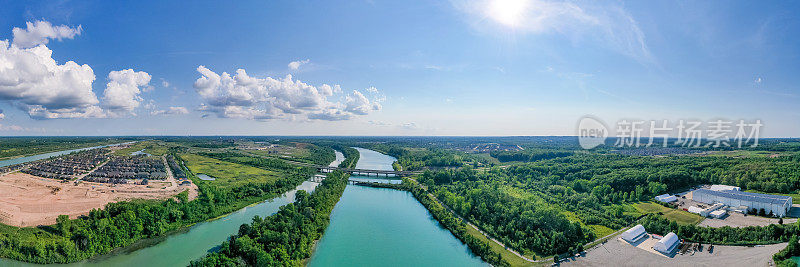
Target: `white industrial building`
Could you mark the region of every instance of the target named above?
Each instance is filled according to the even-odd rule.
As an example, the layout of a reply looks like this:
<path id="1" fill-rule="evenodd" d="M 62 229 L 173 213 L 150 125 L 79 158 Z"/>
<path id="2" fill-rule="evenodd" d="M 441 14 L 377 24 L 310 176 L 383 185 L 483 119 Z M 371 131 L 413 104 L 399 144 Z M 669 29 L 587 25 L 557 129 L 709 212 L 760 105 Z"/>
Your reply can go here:
<path id="1" fill-rule="evenodd" d="M 674 232 L 670 232 L 655 244 L 653 247 L 655 250 L 665 254 L 670 254 L 674 249 L 680 245 L 680 240 Z"/>
<path id="2" fill-rule="evenodd" d="M 720 209 L 709 213 L 709 216 L 714 218 L 719 219 L 723 217 L 727 214 L 726 210 L 722 209 Z"/>
<path id="3" fill-rule="evenodd" d="M 703 212 L 704 209 L 694 206 L 691 206 L 686 210 L 689 212 L 699 214 L 702 212 Z"/>
<path id="4" fill-rule="evenodd" d="M 629 229 L 621 234 L 621 237 L 625 240 L 631 243 L 634 243 L 641 238 L 647 234 L 645 228 L 640 224 Z"/>
<path id="5" fill-rule="evenodd" d="M 744 206 L 748 209 L 764 209 L 767 214 L 771 212 L 778 217 L 785 217 L 792 205 L 792 197 L 786 196 L 773 195 L 743 192 L 736 190 L 725 190 L 717 191 L 706 189 L 698 189 L 692 192 L 692 199 L 698 202 L 712 204 L 720 203 L 732 207 L 739 207 Z"/>
<path id="6" fill-rule="evenodd" d="M 677 197 L 673 195 L 665 194 L 661 194 L 663 195 L 656 196 L 655 198 L 657 201 L 666 202 L 666 203 L 676 201 L 677 199 Z"/>

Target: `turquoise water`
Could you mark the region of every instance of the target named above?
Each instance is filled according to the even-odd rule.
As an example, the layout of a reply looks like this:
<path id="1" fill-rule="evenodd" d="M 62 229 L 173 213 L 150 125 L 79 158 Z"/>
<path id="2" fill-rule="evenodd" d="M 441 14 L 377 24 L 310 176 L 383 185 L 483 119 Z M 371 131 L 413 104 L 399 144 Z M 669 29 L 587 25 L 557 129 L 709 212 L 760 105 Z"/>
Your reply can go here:
<path id="1" fill-rule="evenodd" d="M 75 152 L 105 147 L 123 144 L 133 143 L 135 142 L 129 142 L 125 143 L 113 144 L 107 145 L 90 147 L 77 149 L 60 151 L 42 154 L 24 157 L 22 157 L 5 160 L 0 161 L 0 167 L 2 167 L 16 164 L 29 162 L 38 160 L 45 159 L 56 156 L 59 156 Z"/>
<path id="2" fill-rule="evenodd" d="M 409 192 L 349 185 L 333 212 L 330 224 L 309 264 L 311 266 L 487 266 L 475 256 L 448 231 L 440 226 Z M 293 201 L 296 190 L 313 191 L 317 183 L 305 182 L 296 189 L 280 197 L 245 208 L 219 219 L 200 223 L 162 238 L 142 241 L 104 256 L 72 264 L 55 264 L 59 266 L 186 266 L 190 261 L 198 259 L 214 249 L 231 235 L 236 233 L 241 224 L 249 223 L 255 215 L 265 217 L 275 213 L 280 207 Z M 357 168 L 390 170 L 394 158 L 367 149 L 357 149 L 362 153 Z M 0 258 L 0 266 L 43 266 Z"/>
<path id="3" fill-rule="evenodd" d="M 800 257 L 792 257 L 791 259 L 795 261 L 796 264 L 797 262 L 797 266 L 800 267 Z"/>
<path id="4" fill-rule="evenodd" d="M 311 267 L 324 266 L 488 266 L 447 230 L 443 228 L 411 194 L 405 191 L 349 185 L 333 211 L 330 224 L 307 265 Z M 392 170 L 391 163 L 396 160 L 392 157 L 369 150 L 357 148 L 362 154 L 356 168 L 367 169 Z"/>
<path id="5" fill-rule="evenodd" d="M 329 166 L 334 167 L 338 167 L 338 166 L 345 158 L 343 154 L 339 151 L 335 151 L 335 155 L 336 159 L 332 162 L 329 165 Z"/>
<path id="6" fill-rule="evenodd" d="M 144 152 L 145 149 L 141 149 L 143 150 L 133 152 L 129 155 L 133 156 L 140 155 L 151 156 L 151 154 L 147 153 Z"/>
<path id="7" fill-rule="evenodd" d="M 207 181 L 213 181 L 217 178 L 214 178 L 208 175 L 204 174 L 198 174 L 196 175 L 199 179 Z"/>
<path id="8" fill-rule="evenodd" d="M 171 234 L 163 238 L 143 241 L 105 256 L 70 264 L 54 264 L 60 266 L 129 266 L 134 267 L 165 266 L 186 266 L 193 260 L 199 259 L 224 241 L 231 235 L 237 233 L 240 225 L 251 222 L 254 216 L 266 217 L 278 211 L 280 207 L 294 201 L 295 190 L 305 190 L 311 193 L 318 184 L 313 182 L 304 182 L 294 190 L 272 200 L 242 209 L 220 219 L 199 223 L 178 233 Z M 21 266 L 45 266 L 0 258 L 0 266 L 16 267 Z"/>

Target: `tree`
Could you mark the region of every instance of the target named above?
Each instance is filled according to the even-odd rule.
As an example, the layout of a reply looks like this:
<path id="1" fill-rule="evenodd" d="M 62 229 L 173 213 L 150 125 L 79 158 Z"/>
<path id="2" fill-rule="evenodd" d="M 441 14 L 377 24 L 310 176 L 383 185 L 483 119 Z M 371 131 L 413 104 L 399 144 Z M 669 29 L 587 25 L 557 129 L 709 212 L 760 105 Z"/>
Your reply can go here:
<path id="1" fill-rule="evenodd" d="M 56 228 L 58 229 L 62 236 L 69 238 L 70 236 L 70 232 L 71 222 L 68 216 L 69 215 L 60 215 L 57 217 L 57 221 Z"/>

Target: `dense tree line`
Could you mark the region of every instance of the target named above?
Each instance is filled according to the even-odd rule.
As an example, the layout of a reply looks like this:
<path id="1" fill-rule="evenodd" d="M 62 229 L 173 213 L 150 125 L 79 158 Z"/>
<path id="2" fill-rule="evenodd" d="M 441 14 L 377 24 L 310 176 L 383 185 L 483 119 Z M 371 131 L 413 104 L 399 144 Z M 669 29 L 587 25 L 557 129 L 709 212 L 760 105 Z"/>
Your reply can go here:
<path id="1" fill-rule="evenodd" d="M 485 158 L 475 155 L 446 149 L 442 149 L 431 146 L 423 148 L 409 148 L 394 144 L 373 143 L 364 146 L 368 148 L 397 158 L 397 162 L 393 165 L 395 169 L 410 170 L 436 169 L 449 168 L 456 168 L 464 166 L 473 166 L 477 164 L 489 165 L 489 161 Z"/>
<path id="2" fill-rule="evenodd" d="M 331 147 L 341 152 L 345 158 L 339 165 L 338 167 L 345 168 L 355 168 L 359 159 L 360 159 L 360 154 L 357 149 L 347 146 L 339 144 L 336 144 Z M 332 160 L 327 162 L 334 161 Z"/>
<path id="3" fill-rule="evenodd" d="M 157 237 L 174 230 L 235 211 L 251 203 L 275 196 L 294 188 L 305 180 L 315 170 L 288 164 L 280 161 L 263 161 L 258 158 L 249 158 L 239 155 L 235 157 L 223 157 L 228 154 L 221 154 L 219 158 L 235 160 L 259 167 L 280 171 L 284 174 L 284 178 L 271 182 L 247 184 L 230 188 L 221 188 L 205 183 L 198 183 L 199 194 L 196 199 L 188 202 L 188 193 L 184 192 L 171 199 L 162 201 L 152 200 L 142 200 L 126 201 L 107 204 L 105 208 L 93 210 L 87 215 L 71 220 L 66 216 L 60 216 L 55 225 L 36 228 L 20 228 L 0 225 L 0 256 L 23 261 L 39 263 L 63 263 L 79 261 L 93 256 L 110 252 L 112 249 L 129 245 L 141 239 Z M 182 163 L 181 157 L 176 157 L 177 163 Z"/>
<path id="4" fill-rule="evenodd" d="M 413 180 L 408 179 L 404 179 L 401 184 L 378 183 L 362 183 L 362 185 L 367 185 L 373 187 L 386 188 L 409 191 L 428 211 L 444 228 L 449 230 L 453 235 L 469 247 L 471 251 L 480 257 L 485 261 L 495 266 L 507 266 L 510 264 L 498 253 L 493 251 L 488 243 L 470 235 L 467 232 L 468 225 L 461 219 L 457 217 L 439 203 L 425 190 L 417 183 Z"/>
<path id="5" fill-rule="evenodd" d="M 419 180 L 430 185 L 438 199 L 451 208 L 461 216 L 471 221 L 486 232 L 518 251 L 530 251 L 540 255 L 551 255 L 580 250 L 582 245 L 595 239 L 594 234 L 588 229 L 576 222 L 572 222 L 557 209 L 542 199 L 522 199 L 511 196 L 502 190 L 501 184 L 480 179 L 473 170 L 465 169 L 455 171 L 425 172 Z M 439 181 L 439 185 L 431 181 Z M 443 186 L 442 181 L 448 184 Z"/>
<path id="6" fill-rule="evenodd" d="M 800 241 L 800 237 L 796 235 L 790 238 L 787 247 L 777 253 L 773 255 L 773 259 L 779 267 L 795 267 L 799 264 L 790 258 L 800 256 L 800 244 L 797 242 Z"/>
<path id="7" fill-rule="evenodd" d="M 727 226 L 718 228 L 679 224 L 657 215 L 651 214 L 644 218 L 640 223 L 650 232 L 660 234 L 666 234 L 670 232 L 674 232 L 683 239 L 694 242 L 707 243 L 725 245 L 744 245 L 771 244 L 789 241 L 792 238 L 800 234 L 800 224 L 796 223 L 790 224 L 773 224 L 766 226 L 752 226 L 740 228 L 729 227 Z"/>
<path id="8" fill-rule="evenodd" d="M 133 138 L 119 138 L 97 137 L 2 137 L 0 140 L 0 159 L 10 157 L 32 155 L 41 154 L 58 151 L 76 149 L 110 144 L 127 142 L 137 140 Z"/>
<path id="9" fill-rule="evenodd" d="M 101 210 L 93 210 L 86 216 L 71 220 L 64 216 L 59 216 L 57 224 L 50 227 L 28 228 L 23 231 L 14 231 L 7 228 L 0 232 L 0 255 L 7 258 L 36 263 L 62 263 L 73 262 L 109 252 L 115 248 L 126 246 L 141 239 L 160 236 L 170 231 L 232 212 L 250 203 L 283 193 L 295 187 L 308 177 L 302 175 L 294 174 L 273 183 L 253 183 L 227 189 L 200 185 L 198 198 L 189 202 L 185 191 L 172 199 L 161 201 L 150 201 L 140 200 L 111 203 Z"/>
<path id="10" fill-rule="evenodd" d="M 334 149 L 326 146 L 311 145 L 306 148 L 309 150 L 309 155 L 302 158 L 304 160 L 310 163 L 321 165 L 326 165 L 335 160 L 336 159 Z"/>
<path id="11" fill-rule="evenodd" d="M 239 266 L 243 265 L 258 266 L 299 266 L 303 260 L 310 257 L 315 240 L 319 239 L 322 235 L 329 222 L 331 211 L 341 196 L 346 186 L 349 175 L 338 171 L 330 174 L 310 195 L 303 191 L 297 191 L 295 202 L 284 206 L 275 214 L 262 219 L 256 215 L 251 224 L 244 224 L 240 226 L 238 234 L 232 236 L 220 246 L 219 251 L 212 253 L 197 261 L 192 262 L 189 266 Z"/>
<path id="12" fill-rule="evenodd" d="M 526 162 L 570 156 L 575 153 L 572 151 L 550 150 L 538 149 L 527 149 L 529 150 L 513 151 L 494 151 L 490 152 L 490 156 L 496 158 L 501 162 L 518 161 Z"/>
<path id="13" fill-rule="evenodd" d="M 611 154 L 580 153 L 575 155 L 512 165 L 502 168 L 496 167 L 486 171 L 476 171 L 469 168 L 425 172 L 418 180 L 425 184 L 448 206 L 506 244 L 520 251 L 530 251 L 540 255 L 551 255 L 574 251 L 577 246 L 593 240 L 594 236 L 575 219 L 568 219 L 563 212 L 574 213 L 579 221 L 587 225 L 601 225 L 613 229 L 618 229 L 633 222 L 636 218 L 625 212 L 624 204 L 649 200 L 655 195 L 682 190 L 700 184 L 714 183 L 736 185 L 746 189 L 786 193 L 797 191 L 800 180 L 800 165 L 796 156 L 772 158 L 763 157 L 741 158 L 718 156 L 692 156 L 646 157 Z M 761 239 L 741 239 L 768 242 L 785 241 L 786 237 L 779 232 L 774 236 L 766 236 Z M 796 229 L 789 226 L 780 226 L 779 229 Z"/>

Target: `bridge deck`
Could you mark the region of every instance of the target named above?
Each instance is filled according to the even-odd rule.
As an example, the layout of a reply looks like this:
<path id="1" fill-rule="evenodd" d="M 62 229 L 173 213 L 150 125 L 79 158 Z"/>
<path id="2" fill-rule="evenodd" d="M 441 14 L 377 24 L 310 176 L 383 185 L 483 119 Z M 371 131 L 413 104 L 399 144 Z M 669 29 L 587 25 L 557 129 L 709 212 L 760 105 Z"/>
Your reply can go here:
<path id="1" fill-rule="evenodd" d="M 354 173 L 370 175 L 375 174 L 376 176 L 381 175 L 393 175 L 399 177 L 413 175 L 422 173 L 422 171 L 406 171 L 384 170 L 361 169 L 353 168 L 343 168 L 332 166 L 320 165 L 308 163 L 292 161 L 284 161 L 291 164 L 305 166 L 309 167 L 313 167 L 317 169 L 321 172 L 329 172 L 337 170 L 352 174 Z"/>

